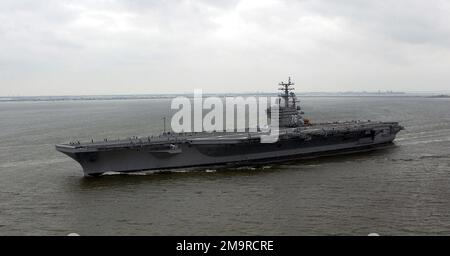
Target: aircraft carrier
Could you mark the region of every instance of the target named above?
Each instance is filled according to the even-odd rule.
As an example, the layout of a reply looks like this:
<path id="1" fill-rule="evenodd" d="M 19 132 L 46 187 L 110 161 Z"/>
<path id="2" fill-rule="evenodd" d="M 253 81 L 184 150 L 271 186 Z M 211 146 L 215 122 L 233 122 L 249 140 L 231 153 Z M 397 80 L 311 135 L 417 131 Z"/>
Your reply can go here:
<path id="1" fill-rule="evenodd" d="M 83 169 L 85 176 L 98 176 L 106 172 L 132 172 L 150 170 L 161 170 L 207 166 L 235 166 L 278 162 L 287 160 L 307 158 L 330 155 L 366 151 L 392 144 L 397 133 L 404 128 L 396 122 L 364 121 L 347 121 L 320 123 L 312 123 L 304 116 L 294 92 L 293 84 L 289 78 L 288 83 L 280 82 L 278 106 L 278 129 L 278 140 L 273 143 L 261 143 L 263 137 L 268 135 L 270 131 L 258 129 L 251 132 L 230 132 L 224 131 L 181 133 L 165 132 L 159 135 L 144 137 L 134 137 L 116 141 L 107 140 L 96 142 L 73 142 L 55 145 L 57 150 L 69 156 L 78 162 Z"/>

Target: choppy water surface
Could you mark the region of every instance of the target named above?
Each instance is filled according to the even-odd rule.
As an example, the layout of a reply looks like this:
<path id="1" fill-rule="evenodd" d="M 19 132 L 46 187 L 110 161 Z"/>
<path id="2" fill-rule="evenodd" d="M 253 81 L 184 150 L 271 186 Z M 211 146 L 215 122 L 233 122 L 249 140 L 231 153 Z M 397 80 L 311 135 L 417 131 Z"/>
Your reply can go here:
<path id="1" fill-rule="evenodd" d="M 169 115 L 170 100 L 166 99 L 133 100 L 36 102 L 0 102 L 0 235 L 64 235 L 74 232 L 84 235 L 261 235 L 274 235 L 347 234 L 364 235 L 375 232 L 385 235 L 418 234 L 450 234 L 450 100 L 413 97 L 306 97 L 301 101 L 307 116 L 314 121 L 353 119 L 398 121 L 407 128 L 398 135 L 395 147 L 372 152 L 287 163 L 256 168 L 250 167 L 222 170 L 212 169 L 159 174 L 110 175 L 96 179 L 83 178 L 80 166 L 73 160 L 54 150 L 54 144 L 76 139 L 84 140 L 123 137 L 154 134 L 162 130 L 162 116 Z"/>

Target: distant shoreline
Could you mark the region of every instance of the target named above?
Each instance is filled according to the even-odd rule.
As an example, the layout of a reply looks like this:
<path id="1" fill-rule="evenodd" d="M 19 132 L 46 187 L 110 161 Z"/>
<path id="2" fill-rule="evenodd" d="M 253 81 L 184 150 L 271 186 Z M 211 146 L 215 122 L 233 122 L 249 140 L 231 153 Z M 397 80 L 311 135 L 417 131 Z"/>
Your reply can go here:
<path id="1" fill-rule="evenodd" d="M 450 98 L 450 95 L 440 94 L 441 95 L 436 95 L 428 96 L 428 98 Z"/>
<path id="2" fill-rule="evenodd" d="M 185 93 L 187 94 L 163 94 L 141 95 L 90 95 L 68 96 L 28 96 L 0 97 L 0 102 L 40 102 L 63 101 L 96 101 L 103 100 L 141 100 L 164 99 L 172 98 L 180 96 L 191 98 L 194 95 Z M 313 92 L 309 93 L 297 93 L 297 97 L 373 97 L 415 97 L 438 98 L 450 98 L 450 95 L 441 94 L 437 95 L 432 93 L 376 93 L 354 92 L 330 93 Z M 256 96 L 275 96 L 278 94 L 272 93 L 205 93 L 202 97 L 219 96 L 217 97 Z"/>

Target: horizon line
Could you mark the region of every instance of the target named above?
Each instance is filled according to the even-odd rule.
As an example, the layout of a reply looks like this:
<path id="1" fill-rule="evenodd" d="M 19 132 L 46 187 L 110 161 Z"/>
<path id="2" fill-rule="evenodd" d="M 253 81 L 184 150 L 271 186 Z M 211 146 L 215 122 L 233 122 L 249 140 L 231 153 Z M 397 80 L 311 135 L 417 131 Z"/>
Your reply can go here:
<path id="1" fill-rule="evenodd" d="M 117 94 L 61 94 L 49 95 L 45 94 L 39 95 L 0 95 L 0 98 L 28 98 L 47 97 L 51 98 L 58 97 L 118 97 L 123 96 L 127 97 L 136 96 L 154 96 L 187 95 L 193 95 L 193 92 L 160 92 L 158 93 L 139 93 Z M 404 91 L 382 90 L 364 90 L 360 91 L 317 91 L 295 92 L 299 95 L 306 94 L 379 94 L 383 95 L 394 94 L 431 94 L 446 93 L 450 93 L 450 90 L 412 91 Z M 241 94 L 277 94 L 277 92 L 253 91 L 249 91 L 245 92 L 203 92 L 204 95 L 212 95 Z"/>
<path id="2" fill-rule="evenodd" d="M 102 96 L 152 96 L 175 95 L 189 95 L 194 93 L 192 92 L 160 92 L 156 93 L 130 93 L 94 94 L 59 94 L 25 95 L 0 95 L 0 98 L 11 98 L 34 97 L 79 97 Z M 343 94 L 348 93 L 371 94 L 418 94 L 441 93 L 450 93 L 450 90 L 411 91 L 408 90 L 404 91 L 382 90 L 368 90 L 354 91 L 351 90 L 347 91 L 300 91 L 302 92 L 297 91 L 296 94 Z M 220 95 L 231 94 L 277 94 L 277 92 L 255 91 L 247 91 L 243 92 L 202 92 L 207 95 L 214 94 Z"/>

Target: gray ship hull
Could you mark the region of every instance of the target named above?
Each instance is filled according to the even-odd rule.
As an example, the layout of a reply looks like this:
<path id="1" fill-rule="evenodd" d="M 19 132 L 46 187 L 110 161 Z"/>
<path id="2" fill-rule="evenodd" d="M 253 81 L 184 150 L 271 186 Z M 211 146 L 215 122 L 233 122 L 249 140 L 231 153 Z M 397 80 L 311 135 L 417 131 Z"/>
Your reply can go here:
<path id="1" fill-rule="evenodd" d="M 148 170 L 161 170 L 202 166 L 243 165 L 251 163 L 262 163 L 283 161 L 288 159 L 305 158 L 375 149 L 392 143 L 398 131 L 403 128 L 396 123 L 377 123 L 373 122 L 359 123 L 348 123 L 335 124 L 320 124 L 300 129 L 286 129 L 280 131 L 279 141 L 275 143 L 260 143 L 261 133 L 218 133 L 180 134 L 163 135 L 155 138 L 138 138 L 113 142 L 56 145 L 56 149 L 68 155 L 81 164 L 85 175 L 96 176 L 106 172 L 128 172 Z"/>

